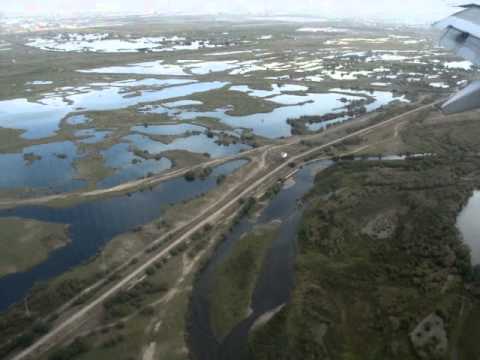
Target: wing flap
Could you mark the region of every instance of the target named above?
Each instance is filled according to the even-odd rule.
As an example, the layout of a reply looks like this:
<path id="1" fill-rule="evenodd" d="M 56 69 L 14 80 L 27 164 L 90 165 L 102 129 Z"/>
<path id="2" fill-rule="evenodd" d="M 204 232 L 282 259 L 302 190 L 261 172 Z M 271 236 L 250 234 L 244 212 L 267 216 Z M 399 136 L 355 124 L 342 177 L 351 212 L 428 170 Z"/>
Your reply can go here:
<path id="1" fill-rule="evenodd" d="M 476 65 L 480 65 L 480 39 L 472 35 L 467 34 L 455 28 L 449 27 L 444 33 L 440 40 L 440 45 L 454 52 L 458 55 L 470 61 Z"/>
<path id="2" fill-rule="evenodd" d="M 476 7 L 469 7 L 449 17 L 434 24 L 433 26 L 438 29 L 445 30 L 452 28 L 456 29 L 461 32 L 468 34 L 480 39 L 480 7 L 474 6 Z"/>
<path id="3" fill-rule="evenodd" d="M 444 31 L 440 40 L 440 45 L 454 52 L 458 55 L 470 61 L 476 65 L 480 65 L 480 6 L 471 4 L 463 6 L 465 9 L 449 17 L 434 24 L 434 27 Z M 453 96 L 442 106 L 442 110 L 446 113 L 456 113 L 476 109 L 480 107 L 480 81 L 475 81 Z"/>
<path id="4" fill-rule="evenodd" d="M 444 31 L 440 41 L 440 45 L 448 49 L 453 51 L 458 55 L 472 62 L 477 65 L 480 65 L 480 6 L 466 6 L 466 9 L 463 10 L 434 24 L 433 26 Z"/>
<path id="5" fill-rule="evenodd" d="M 473 82 L 466 87 L 447 101 L 446 103 L 442 105 L 442 110 L 446 113 L 456 113 L 476 109 L 480 107 L 480 80 L 478 80 Z"/>

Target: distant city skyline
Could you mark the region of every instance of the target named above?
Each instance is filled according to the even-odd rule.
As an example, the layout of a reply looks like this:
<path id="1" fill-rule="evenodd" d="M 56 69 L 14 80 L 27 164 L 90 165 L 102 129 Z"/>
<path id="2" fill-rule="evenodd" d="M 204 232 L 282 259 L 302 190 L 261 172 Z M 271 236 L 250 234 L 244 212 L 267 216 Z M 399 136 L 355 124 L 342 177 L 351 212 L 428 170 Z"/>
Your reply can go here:
<path id="1" fill-rule="evenodd" d="M 224 13 L 269 15 L 276 14 L 306 14 L 317 15 L 332 18 L 370 18 L 379 20 L 396 21 L 409 23 L 414 22 L 426 23 L 434 21 L 455 11 L 455 5 L 462 4 L 466 1 L 430 0 L 299 0 L 293 2 L 289 0 L 204 0 L 199 4 L 198 0 L 139 0 L 135 1 L 127 0 L 76 0 L 72 1 L 58 0 L 0 0 L 0 11 L 7 15 L 13 14 L 30 15 L 68 15 L 85 12 L 94 13 L 167 13 L 212 14 Z"/>

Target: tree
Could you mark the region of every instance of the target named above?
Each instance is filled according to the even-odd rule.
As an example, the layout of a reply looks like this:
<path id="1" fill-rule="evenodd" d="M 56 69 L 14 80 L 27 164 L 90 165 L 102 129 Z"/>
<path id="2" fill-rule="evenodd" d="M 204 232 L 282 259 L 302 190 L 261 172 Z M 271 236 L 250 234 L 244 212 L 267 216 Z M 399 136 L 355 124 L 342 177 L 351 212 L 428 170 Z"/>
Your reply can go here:
<path id="1" fill-rule="evenodd" d="M 187 172 L 186 172 L 184 176 L 186 180 L 190 182 L 195 180 L 196 177 L 194 172 L 193 171 L 189 171 Z"/>

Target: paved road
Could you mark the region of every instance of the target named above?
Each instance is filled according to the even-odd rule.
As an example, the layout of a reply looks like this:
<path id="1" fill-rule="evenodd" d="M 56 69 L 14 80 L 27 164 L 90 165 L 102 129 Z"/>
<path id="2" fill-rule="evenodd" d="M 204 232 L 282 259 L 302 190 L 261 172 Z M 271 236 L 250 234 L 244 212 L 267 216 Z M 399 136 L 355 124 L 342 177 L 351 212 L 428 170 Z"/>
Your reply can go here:
<path id="1" fill-rule="evenodd" d="M 191 228 L 179 237 L 164 249 L 148 260 L 140 265 L 126 276 L 117 282 L 115 285 L 66 319 L 56 327 L 29 347 L 13 357 L 12 360 L 22 360 L 33 354 L 43 346 L 54 341 L 56 337 L 65 336 L 70 328 L 88 315 L 88 313 L 100 305 L 108 298 L 113 295 L 124 287 L 131 281 L 144 272 L 157 261 L 167 255 L 173 248 L 187 240 L 196 232 L 201 229 L 208 223 L 214 223 L 217 218 L 221 218 L 226 211 L 231 207 L 237 204 L 240 199 L 245 197 L 252 193 L 261 185 L 272 178 L 289 165 L 290 162 L 295 162 L 300 160 L 319 151 L 340 143 L 351 138 L 366 134 L 370 132 L 388 125 L 412 114 L 431 107 L 434 104 L 429 104 L 418 108 L 379 123 L 354 132 L 350 134 L 311 149 L 289 159 L 290 160 L 281 164 L 249 185 L 242 191 L 223 204 L 222 203 L 235 192 L 235 189 L 225 194 L 205 211 L 204 214 L 212 210 L 217 206 L 221 206 L 205 218 L 200 220 L 201 214 L 190 222 Z M 265 168 L 266 154 L 260 162 L 260 168 Z M 250 177 L 258 175 L 255 171 Z"/>

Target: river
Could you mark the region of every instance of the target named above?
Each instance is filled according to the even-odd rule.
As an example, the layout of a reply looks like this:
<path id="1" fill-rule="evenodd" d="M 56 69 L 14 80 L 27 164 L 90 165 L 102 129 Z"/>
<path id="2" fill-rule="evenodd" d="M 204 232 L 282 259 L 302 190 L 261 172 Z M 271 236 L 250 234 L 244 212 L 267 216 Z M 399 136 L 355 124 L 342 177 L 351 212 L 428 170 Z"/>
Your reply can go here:
<path id="1" fill-rule="evenodd" d="M 198 275 L 194 287 L 190 306 L 189 347 L 194 359 L 199 360 L 243 360 L 248 359 L 248 351 L 247 346 L 248 334 L 255 321 L 262 315 L 289 301 L 294 284 L 294 263 L 296 252 L 297 231 L 303 212 L 303 208 L 301 200 L 311 189 L 317 172 L 334 163 L 330 161 L 319 161 L 311 163 L 300 170 L 294 176 L 295 184 L 289 187 L 284 187 L 255 220 L 244 219 L 234 227 L 225 240 L 215 251 L 208 263 Z M 215 338 L 210 324 L 209 299 L 211 293 L 213 276 L 220 263 L 231 253 L 234 243 L 242 238 L 243 234 L 250 231 L 257 225 L 269 223 L 274 220 L 281 220 L 281 225 L 278 237 L 274 239 L 265 257 L 261 272 L 258 278 L 251 302 L 252 311 L 248 318 L 238 324 L 224 340 L 220 342 Z"/>

